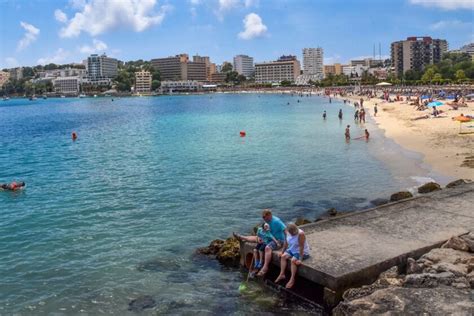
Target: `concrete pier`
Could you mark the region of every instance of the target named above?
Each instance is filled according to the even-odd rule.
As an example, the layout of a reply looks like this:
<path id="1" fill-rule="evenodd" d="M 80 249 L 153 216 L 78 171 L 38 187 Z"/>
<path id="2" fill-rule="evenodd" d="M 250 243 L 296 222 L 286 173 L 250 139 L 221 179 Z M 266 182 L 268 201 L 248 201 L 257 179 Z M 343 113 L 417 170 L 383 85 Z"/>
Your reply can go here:
<path id="1" fill-rule="evenodd" d="M 299 276 L 324 287 L 324 302 L 330 306 L 337 304 L 346 289 L 372 283 L 380 273 L 395 265 L 404 266 L 408 257 L 417 258 L 433 248 L 438 247 L 451 237 L 457 235 L 462 235 L 474 230 L 474 182 L 397 202 L 381 206 L 376 208 L 302 226 L 311 248 L 311 257 L 304 261 L 298 272 Z M 241 246 L 241 262 L 243 266 L 250 256 L 254 245 L 247 243 Z M 275 252 L 271 263 L 279 267 L 279 258 Z"/>

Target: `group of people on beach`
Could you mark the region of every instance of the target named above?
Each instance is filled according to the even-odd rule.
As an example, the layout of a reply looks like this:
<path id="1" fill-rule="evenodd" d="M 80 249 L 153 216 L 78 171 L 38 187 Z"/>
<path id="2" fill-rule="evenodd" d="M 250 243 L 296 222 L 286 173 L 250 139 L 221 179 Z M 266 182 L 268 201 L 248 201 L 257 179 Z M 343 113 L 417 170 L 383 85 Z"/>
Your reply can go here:
<path id="1" fill-rule="evenodd" d="M 278 276 L 275 280 L 276 284 L 286 279 L 286 270 L 288 259 L 291 263 L 291 275 L 289 280 L 286 284 L 286 288 L 292 288 L 295 284 L 297 271 L 303 260 L 307 259 L 310 254 L 310 249 L 304 232 L 293 223 L 285 225 L 281 219 L 273 215 L 271 209 L 264 209 L 262 213 L 263 224 L 259 227 L 255 236 L 244 236 L 234 233 L 234 237 L 240 241 L 256 243 L 254 250 L 252 265 L 249 270 L 255 274 L 258 270 L 257 276 L 264 277 L 268 271 L 272 257 L 273 251 L 278 251 L 277 253 L 280 258 L 280 272 Z"/>

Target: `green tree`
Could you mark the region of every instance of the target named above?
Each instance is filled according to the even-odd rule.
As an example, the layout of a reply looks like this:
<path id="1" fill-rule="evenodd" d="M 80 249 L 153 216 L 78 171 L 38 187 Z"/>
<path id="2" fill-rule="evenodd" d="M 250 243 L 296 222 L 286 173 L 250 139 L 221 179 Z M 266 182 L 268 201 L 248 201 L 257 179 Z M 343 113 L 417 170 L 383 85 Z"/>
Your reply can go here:
<path id="1" fill-rule="evenodd" d="M 434 78 L 435 72 L 433 68 L 428 68 L 423 75 L 421 79 L 422 81 L 426 83 L 428 82 L 432 82 L 433 78 Z"/>
<path id="2" fill-rule="evenodd" d="M 418 80 L 421 78 L 421 73 L 417 71 L 413 70 L 409 70 L 404 73 L 404 79 L 407 80 L 411 81 Z"/>
<path id="3" fill-rule="evenodd" d="M 457 70 L 455 74 L 455 79 L 459 81 L 465 80 L 466 78 L 465 72 L 461 69 L 459 70 Z"/>
<path id="4" fill-rule="evenodd" d="M 161 85 L 161 82 L 158 80 L 152 80 L 152 91 L 154 91 L 158 89 Z"/>
<path id="5" fill-rule="evenodd" d="M 222 66 L 221 72 L 227 73 L 228 72 L 232 71 L 233 69 L 233 68 L 232 64 L 228 62 L 224 62 Z"/>
<path id="6" fill-rule="evenodd" d="M 433 77 L 433 82 L 438 83 L 438 84 L 442 82 L 443 79 L 441 74 L 440 73 L 436 73 Z"/>

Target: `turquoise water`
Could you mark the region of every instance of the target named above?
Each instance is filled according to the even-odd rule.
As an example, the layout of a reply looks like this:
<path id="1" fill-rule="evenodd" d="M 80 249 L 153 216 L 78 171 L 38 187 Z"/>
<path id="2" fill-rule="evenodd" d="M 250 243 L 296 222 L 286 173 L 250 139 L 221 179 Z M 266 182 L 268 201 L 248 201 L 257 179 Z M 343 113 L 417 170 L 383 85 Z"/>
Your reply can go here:
<path id="1" fill-rule="evenodd" d="M 353 124 L 351 107 L 324 98 L 250 94 L 246 95 L 212 95 L 141 98 L 95 98 L 85 99 L 11 100 L 0 103 L 0 181 L 25 180 L 28 188 L 21 192 L 0 192 L 0 313 L 44 314 L 49 313 L 127 314 L 128 301 L 140 295 L 152 295 L 158 306 L 142 313 L 230 313 L 271 312 L 286 307 L 282 303 L 260 304 L 238 293 L 238 287 L 244 276 L 239 271 L 222 267 L 214 261 L 194 256 L 194 250 L 216 238 L 225 238 L 233 231 L 247 231 L 259 221 L 261 209 L 269 207 L 286 222 L 302 215 L 311 219 L 329 207 L 347 210 L 368 206 L 370 199 L 382 197 L 411 185 L 410 179 L 398 176 L 372 152 L 383 144 L 383 136 L 374 129 L 372 141 L 344 141 L 345 124 L 352 124 L 352 135 L 361 135 L 364 127 Z M 346 114 L 342 123 L 336 117 L 340 107 Z M 71 142 L 71 131 L 79 133 L 77 142 Z M 138 269 L 150 261 L 154 262 L 152 269 Z M 329 112 L 327 122 L 321 119 L 322 110 Z M 247 131 L 247 137 L 239 138 L 240 130 Z M 415 168 L 410 173 L 421 175 L 422 171 Z"/>

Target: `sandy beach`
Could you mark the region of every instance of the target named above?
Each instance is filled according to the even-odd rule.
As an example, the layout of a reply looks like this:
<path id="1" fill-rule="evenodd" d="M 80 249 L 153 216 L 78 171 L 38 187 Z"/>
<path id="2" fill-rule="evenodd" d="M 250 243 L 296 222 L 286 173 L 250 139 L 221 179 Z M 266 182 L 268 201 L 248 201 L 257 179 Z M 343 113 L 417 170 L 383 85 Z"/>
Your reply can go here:
<path id="1" fill-rule="evenodd" d="M 380 128 L 385 131 L 386 136 L 393 139 L 396 143 L 409 150 L 421 153 L 424 157 L 424 162 L 430 165 L 435 172 L 454 178 L 474 179 L 474 133 L 468 134 L 460 134 L 460 123 L 451 119 L 461 114 L 468 115 L 474 115 L 474 103 L 468 102 L 466 107 L 461 107 L 456 110 L 447 105 L 436 107 L 444 112 L 436 119 L 431 114 L 433 109 L 428 109 L 424 111 L 418 111 L 406 101 L 393 102 L 389 103 L 382 100 L 373 98 L 369 100 L 364 96 L 364 107 Z M 474 128 L 466 128 L 467 125 L 474 125 L 472 121 L 463 127 L 463 131 L 469 131 L 474 132 Z M 360 102 L 360 97 L 344 97 L 353 101 Z M 423 115 L 429 115 L 427 119 L 412 120 Z M 374 116 L 374 106 L 377 102 L 378 110 L 377 116 Z"/>

